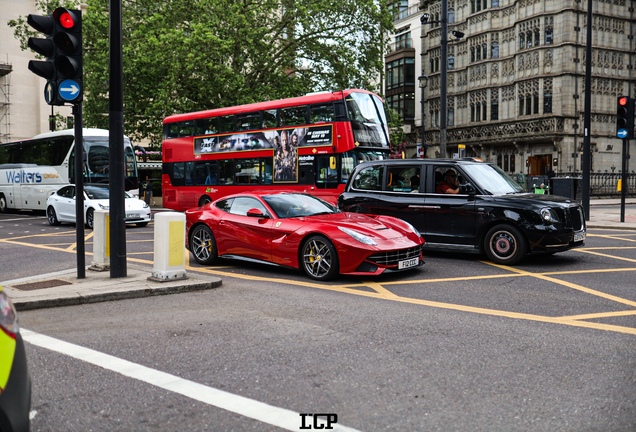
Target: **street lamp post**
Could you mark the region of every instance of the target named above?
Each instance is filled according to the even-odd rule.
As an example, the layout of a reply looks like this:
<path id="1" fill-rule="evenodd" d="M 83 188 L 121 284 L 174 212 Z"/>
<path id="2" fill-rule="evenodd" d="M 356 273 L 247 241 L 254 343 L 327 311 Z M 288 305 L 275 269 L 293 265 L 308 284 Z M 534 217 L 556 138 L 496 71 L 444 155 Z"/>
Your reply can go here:
<path id="1" fill-rule="evenodd" d="M 427 86 L 428 78 L 425 74 L 418 77 L 419 85 L 421 89 L 421 119 L 422 123 L 421 136 L 422 136 L 421 140 L 422 152 L 426 152 L 425 137 L 425 103 L 424 90 Z"/>
<path id="2" fill-rule="evenodd" d="M 425 12 L 420 19 L 421 24 L 426 24 L 441 23 L 441 40 L 440 44 L 441 52 L 440 96 L 440 157 L 446 158 L 447 136 L 447 86 L 448 64 L 448 0 L 441 0 L 441 15 L 439 21 L 429 21 L 430 15 Z M 455 38 L 459 39 L 463 37 L 464 33 L 457 31 L 451 32 Z"/>

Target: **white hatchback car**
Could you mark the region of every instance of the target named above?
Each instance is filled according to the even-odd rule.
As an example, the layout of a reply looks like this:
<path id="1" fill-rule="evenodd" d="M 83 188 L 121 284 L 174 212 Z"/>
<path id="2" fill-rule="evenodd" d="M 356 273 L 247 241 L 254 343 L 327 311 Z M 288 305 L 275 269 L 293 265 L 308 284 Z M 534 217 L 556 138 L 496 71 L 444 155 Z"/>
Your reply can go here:
<path id="1" fill-rule="evenodd" d="M 58 225 L 62 222 L 76 223 L 75 185 L 67 185 L 59 190 L 47 198 L 47 217 L 50 225 Z M 84 200 L 85 222 L 87 227 L 92 229 L 94 225 L 94 210 L 109 210 L 109 188 L 98 186 L 84 186 Z M 137 226 L 144 227 L 151 221 L 151 211 L 149 206 L 145 202 L 126 193 L 125 196 L 125 220 L 126 224 L 136 224 Z"/>

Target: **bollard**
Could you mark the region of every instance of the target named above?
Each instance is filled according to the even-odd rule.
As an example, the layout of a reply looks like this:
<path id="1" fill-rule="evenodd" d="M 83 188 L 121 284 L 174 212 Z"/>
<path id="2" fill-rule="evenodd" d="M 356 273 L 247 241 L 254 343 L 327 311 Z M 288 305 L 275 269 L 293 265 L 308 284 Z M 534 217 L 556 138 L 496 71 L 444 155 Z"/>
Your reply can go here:
<path id="1" fill-rule="evenodd" d="M 110 269 L 110 240 L 109 211 L 105 210 L 96 210 L 94 213 L 93 238 L 93 260 L 90 267 L 87 269 L 94 271 L 105 271 Z"/>
<path id="2" fill-rule="evenodd" d="M 156 214 L 154 221 L 154 266 L 152 271 L 152 275 L 149 279 L 163 282 L 178 279 L 186 279 L 185 262 L 186 258 L 185 247 L 185 214 L 174 212 L 163 212 Z"/>

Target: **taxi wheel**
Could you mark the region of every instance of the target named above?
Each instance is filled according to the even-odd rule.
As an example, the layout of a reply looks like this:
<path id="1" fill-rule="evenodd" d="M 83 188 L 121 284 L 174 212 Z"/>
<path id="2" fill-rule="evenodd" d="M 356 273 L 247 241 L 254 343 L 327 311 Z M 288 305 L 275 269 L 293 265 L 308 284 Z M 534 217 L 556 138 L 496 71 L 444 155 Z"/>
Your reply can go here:
<path id="1" fill-rule="evenodd" d="M 521 232 L 513 226 L 508 224 L 501 224 L 490 229 L 486 235 L 484 243 L 484 250 L 489 259 L 495 263 L 506 265 L 513 265 L 517 263 L 526 255 L 527 245 L 525 238 Z"/>
<path id="2" fill-rule="evenodd" d="M 306 240 L 302 247 L 301 260 L 301 264 L 306 274 L 311 278 L 316 280 L 325 281 L 333 278 L 339 271 L 339 262 L 337 252 L 332 243 L 326 237 L 319 235 L 314 235 Z"/>
<path id="3" fill-rule="evenodd" d="M 94 210 L 91 208 L 89 208 L 86 213 L 86 220 L 85 222 L 87 228 L 92 229 L 94 228 Z"/>
<path id="4" fill-rule="evenodd" d="M 206 225 L 198 225 L 192 229 L 189 241 L 189 247 L 192 254 L 197 262 L 204 265 L 212 265 L 217 258 L 217 251 L 215 238 L 210 228 Z"/>
<path id="5" fill-rule="evenodd" d="M 53 207 L 50 205 L 47 209 L 47 217 L 48 221 L 51 226 L 56 226 L 60 225 L 60 223 L 58 219 L 55 211 Z"/>

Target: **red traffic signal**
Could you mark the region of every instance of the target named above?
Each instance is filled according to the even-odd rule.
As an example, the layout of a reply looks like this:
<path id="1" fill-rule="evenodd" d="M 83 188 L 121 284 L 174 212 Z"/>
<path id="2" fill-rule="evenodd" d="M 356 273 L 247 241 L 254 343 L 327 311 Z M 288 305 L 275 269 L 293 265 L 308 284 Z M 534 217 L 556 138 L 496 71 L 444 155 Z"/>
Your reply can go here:
<path id="1" fill-rule="evenodd" d="M 620 96 L 617 98 L 616 125 L 616 137 L 629 140 L 634 138 L 634 124 L 635 106 L 636 100 L 628 96 Z"/>
<path id="2" fill-rule="evenodd" d="M 628 102 L 628 97 L 622 96 L 618 98 L 618 105 L 621 106 L 626 106 Z"/>

